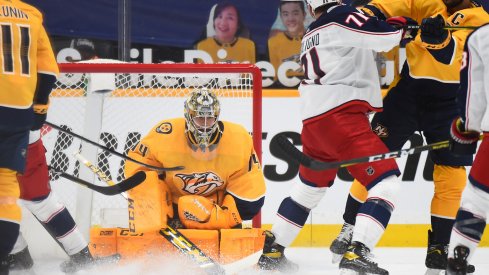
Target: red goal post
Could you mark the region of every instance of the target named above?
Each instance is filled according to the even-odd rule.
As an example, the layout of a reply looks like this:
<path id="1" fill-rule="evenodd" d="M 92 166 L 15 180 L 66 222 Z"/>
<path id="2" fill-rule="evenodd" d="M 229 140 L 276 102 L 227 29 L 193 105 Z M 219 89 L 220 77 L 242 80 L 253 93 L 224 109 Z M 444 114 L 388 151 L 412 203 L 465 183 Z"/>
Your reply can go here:
<path id="1" fill-rule="evenodd" d="M 67 63 L 59 64 L 60 76 L 51 95 L 48 121 L 119 152 L 125 153 L 161 119 L 183 116 L 183 101 L 193 88 L 204 87 L 212 89 L 221 100 L 222 108 L 221 119 L 240 123 L 252 133 L 255 150 L 261 162 L 262 158 L 262 76 L 259 68 L 250 64 L 153 64 L 113 63 L 108 60 L 93 60 L 94 63 Z M 100 185 L 104 185 L 72 155 L 73 151 L 81 151 L 82 155 L 98 166 L 116 182 L 123 180 L 123 167 L 124 163 L 121 159 L 61 132 L 48 127 L 43 127 L 42 132 L 43 140 L 46 147 L 48 163 L 65 172 Z M 74 216 L 83 232 L 87 235 L 91 226 L 104 226 L 121 225 L 116 221 L 124 219 L 124 208 L 128 206 L 120 196 L 112 197 L 101 196 L 51 173 L 53 189 Z M 253 220 L 253 227 L 261 227 L 261 216 L 259 213 Z M 111 219 L 116 222 L 106 222 Z"/>

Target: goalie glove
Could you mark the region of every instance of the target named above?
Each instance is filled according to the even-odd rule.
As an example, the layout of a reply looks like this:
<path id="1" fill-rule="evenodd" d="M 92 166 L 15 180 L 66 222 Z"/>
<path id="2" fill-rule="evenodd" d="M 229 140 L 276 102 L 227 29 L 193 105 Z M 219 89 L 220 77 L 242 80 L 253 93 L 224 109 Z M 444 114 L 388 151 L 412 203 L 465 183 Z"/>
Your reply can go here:
<path id="1" fill-rule="evenodd" d="M 230 195 L 226 195 L 221 206 L 220 206 L 213 201 L 205 197 L 197 195 L 187 195 L 179 198 L 178 203 L 178 211 L 179 217 L 183 225 L 188 229 L 229 229 L 241 224 L 242 220 L 238 211 L 234 198 Z"/>
<path id="2" fill-rule="evenodd" d="M 429 17 L 423 19 L 420 27 L 421 31 L 421 38 L 422 42 L 424 42 L 437 48 L 442 48 L 446 46 L 450 42 L 449 31 L 444 28 L 446 24 L 444 19 L 442 15 L 439 14 L 435 17 Z"/>
<path id="3" fill-rule="evenodd" d="M 386 20 L 387 23 L 395 28 L 403 31 L 402 36 L 401 44 L 405 44 L 411 41 L 416 37 L 418 30 L 418 22 L 413 19 L 409 17 L 401 16 L 394 16 L 396 17 L 391 17 Z"/>
<path id="4" fill-rule="evenodd" d="M 451 138 L 449 147 L 451 152 L 458 155 L 470 155 L 475 153 L 477 148 L 477 143 L 479 139 L 479 133 L 475 131 L 465 131 L 465 124 L 463 120 L 459 117 L 455 118 L 451 125 L 450 134 Z"/>

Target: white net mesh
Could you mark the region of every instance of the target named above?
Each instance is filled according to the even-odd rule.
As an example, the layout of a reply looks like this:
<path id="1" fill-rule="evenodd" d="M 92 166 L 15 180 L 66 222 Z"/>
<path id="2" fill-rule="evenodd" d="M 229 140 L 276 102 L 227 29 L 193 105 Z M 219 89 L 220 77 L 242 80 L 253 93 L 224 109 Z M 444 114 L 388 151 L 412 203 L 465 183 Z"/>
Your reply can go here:
<path id="1" fill-rule="evenodd" d="M 194 88 L 205 87 L 214 91 L 220 99 L 222 107 L 220 119 L 240 123 L 252 133 L 253 127 L 253 75 L 247 72 L 235 73 L 208 71 L 201 73 L 192 72 L 164 73 L 143 73 L 139 68 L 135 74 L 127 67 L 123 73 L 106 72 L 98 73 L 88 71 L 81 73 L 69 73 L 61 74 L 50 98 L 50 107 L 47 120 L 52 123 L 120 153 L 126 154 L 157 122 L 167 118 L 183 117 L 183 101 Z M 115 182 L 123 180 L 124 159 L 63 132 L 44 126 L 41 134 L 47 151 L 48 164 L 59 170 L 99 185 L 105 185 L 79 163 L 73 154 L 80 151 L 83 156 L 97 166 Z M 122 196 L 106 196 L 90 191 L 51 172 L 51 185 L 56 194 L 78 221 L 90 219 L 90 226 L 124 226 L 127 222 L 127 203 Z"/>

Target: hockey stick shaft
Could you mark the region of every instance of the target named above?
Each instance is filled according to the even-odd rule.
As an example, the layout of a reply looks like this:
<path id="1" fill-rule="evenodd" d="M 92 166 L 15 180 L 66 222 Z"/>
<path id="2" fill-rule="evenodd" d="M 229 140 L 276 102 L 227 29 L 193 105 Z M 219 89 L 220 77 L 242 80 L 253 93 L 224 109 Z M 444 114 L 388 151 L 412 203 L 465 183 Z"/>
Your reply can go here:
<path id="1" fill-rule="evenodd" d="M 131 177 L 119 183 L 112 186 L 101 186 L 93 184 L 72 175 L 64 172 L 54 167 L 50 166 L 49 165 L 49 169 L 53 171 L 60 176 L 74 182 L 86 187 L 99 193 L 110 196 L 119 194 L 135 187 L 142 183 L 146 178 L 146 174 L 142 171 L 138 172 Z"/>
<path id="2" fill-rule="evenodd" d="M 363 157 L 343 161 L 333 162 L 325 162 L 314 159 L 306 155 L 298 149 L 283 135 L 277 135 L 277 142 L 280 148 L 288 155 L 306 167 L 315 170 L 324 170 L 341 168 L 361 163 L 373 162 L 387 159 L 396 158 L 408 155 L 417 154 L 424 151 L 441 149 L 449 147 L 449 141 L 443 141 L 422 146 L 399 150 L 386 153 Z M 479 139 L 482 139 L 482 134 Z"/>
<path id="3" fill-rule="evenodd" d="M 192 242 L 182 234 L 178 231 L 174 229 L 167 225 L 167 227 L 159 231 L 160 235 L 161 235 L 171 243 L 173 244 L 176 249 L 188 257 L 207 273 L 211 275 L 225 274 L 221 266 L 203 252 Z M 86 166 L 94 173 L 97 175 L 100 180 L 106 182 L 110 186 L 114 186 L 112 180 L 98 167 L 94 165 L 78 153 L 74 155 Z M 128 199 L 126 195 L 126 200 Z"/>
<path id="4" fill-rule="evenodd" d="M 446 30 L 451 30 L 466 29 L 473 30 L 478 28 L 478 26 L 453 26 L 447 25 L 442 28 Z M 410 25 L 405 27 L 408 29 L 419 29 L 422 27 L 419 25 Z"/>
<path id="5" fill-rule="evenodd" d="M 84 157 L 78 152 L 74 153 L 74 155 L 77 159 L 87 167 L 94 173 L 95 173 L 100 180 L 104 182 L 108 185 L 110 186 L 114 186 L 115 184 L 101 169 L 94 165 L 88 160 Z M 122 195 L 127 201 L 127 194 L 124 192 L 121 193 L 121 197 Z"/>
<path id="6" fill-rule="evenodd" d="M 123 154 L 113 150 L 96 142 L 95 142 L 75 133 L 50 122 L 46 121 L 45 124 L 57 130 L 65 133 L 75 137 L 81 140 L 99 148 L 117 156 L 128 161 L 130 161 L 138 164 L 145 167 L 158 171 L 174 171 L 183 170 L 184 168 L 183 166 L 169 167 L 158 167 L 147 164 L 144 163 L 129 157 Z"/>

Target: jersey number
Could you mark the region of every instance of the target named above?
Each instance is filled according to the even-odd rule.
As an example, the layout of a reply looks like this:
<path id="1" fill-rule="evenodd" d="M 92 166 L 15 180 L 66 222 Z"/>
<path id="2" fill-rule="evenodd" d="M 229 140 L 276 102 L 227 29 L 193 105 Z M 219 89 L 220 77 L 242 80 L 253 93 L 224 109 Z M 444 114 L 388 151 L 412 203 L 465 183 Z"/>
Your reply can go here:
<path id="1" fill-rule="evenodd" d="M 349 24 L 352 22 L 359 26 L 360 27 L 370 18 L 368 17 L 363 14 L 358 12 L 355 12 L 349 15 L 348 16 L 345 21 L 348 25 Z"/>
<path id="2" fill-rule="evenodd" d="M 17 58 L 19 59 L 19 63 L 21 67 L 21 74 L 26 76 L 30 75 L 30 64 L 29 55 L 31 43 L 30 38 L 30 31 L 29 26 L 22 25 L 18 25 L 14 24 L 14 29 L 18 31 L 20 41 L 14 41 L 13 29 L 12 25 L 8 24 L 2 24 L 0 32 L 0 44 L 1 48 L 0 51 L 2 55 L 3 62 L 2 63 L 2 72 L 8 74 L 14 74 L 14 59 Z M 19 51 L 19 56 L 14 56 L 14 47 L 18 47 Z"/>

